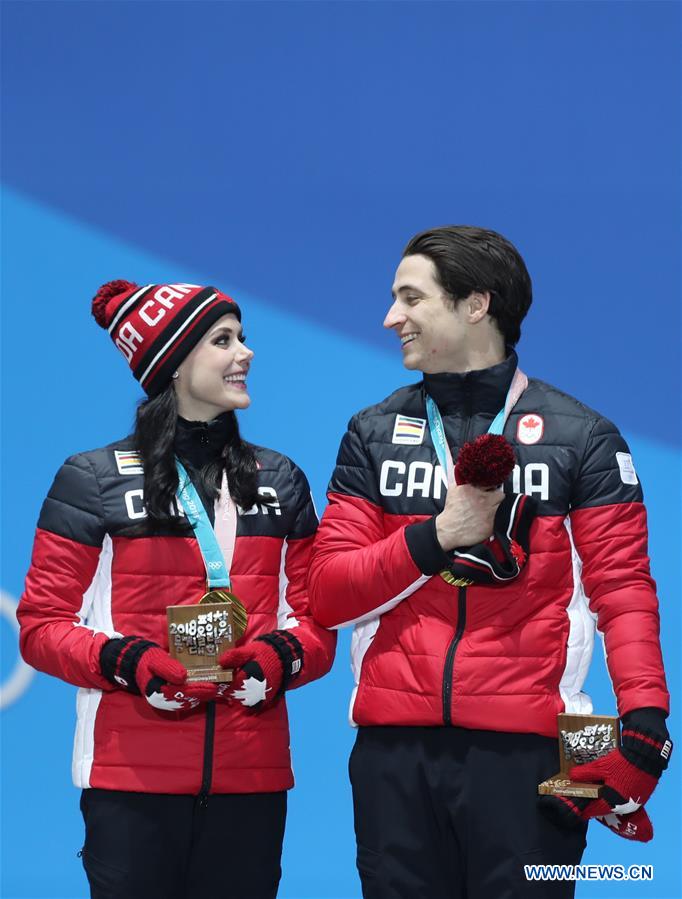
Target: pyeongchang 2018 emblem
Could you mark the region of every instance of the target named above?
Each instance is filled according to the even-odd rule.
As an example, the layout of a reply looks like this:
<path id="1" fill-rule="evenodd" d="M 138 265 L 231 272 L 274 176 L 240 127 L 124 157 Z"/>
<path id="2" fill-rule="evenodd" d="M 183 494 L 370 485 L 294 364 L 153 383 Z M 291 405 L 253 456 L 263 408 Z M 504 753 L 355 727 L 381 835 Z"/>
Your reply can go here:
<path id="1" fill-rule="evenodd" d="M 544 431 L 544 421 L 541 415 L 534 414 L 526 414 L 519 420 L 517 428 L 517 441 L 526 445 L 530 445 L 538 443 L 542 438 Z"/>

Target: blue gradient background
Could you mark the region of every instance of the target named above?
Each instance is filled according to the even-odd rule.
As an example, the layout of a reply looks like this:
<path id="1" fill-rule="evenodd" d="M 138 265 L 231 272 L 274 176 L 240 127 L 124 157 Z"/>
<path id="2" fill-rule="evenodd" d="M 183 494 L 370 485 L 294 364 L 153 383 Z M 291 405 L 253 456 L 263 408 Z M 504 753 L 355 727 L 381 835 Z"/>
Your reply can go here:
<path id="1" fill-rule="evenodd" d="M 661 597 L 664 652 L 673 695 L 680 683 L 680 415 L 680 170 L 679 3 L 72 2 L 2 2 L 3 431 L 2 588 L 16 598 L 20 594 L 39 508 L 54 473 L 66 456 L 110 441 L 128 432 L 140 392 L 119 354 L 89 316 L 89 297 L 109 278 L 215 283 L 239 300 L 256 357 L 250 384 L 254 404 L 241 418 L 245 436 L 291 454 L 309 475 L 320 511 L 341 434 L 350 415 L 412 379 L 402 368 L 396 340 L 380 328 L 399 251 L 415 230 L 448 222 L 476 223 L 502 231 L 519 246 L 533 276 L 536 297 L 519 349 L 525 371 L 557 385 L 617 421 L 631 444 L 649 507 L 652 564 Z M 2 712 L 2 896 L 60 899 L 88 894 L 76 852 L 83 841 L 77 793 L 69 783 L 75 689 L 40 674 L 21 698 Z M 291 793 L 281 897 L 359 897 L 346 762 L 354 734 L 345 722 L 351 684 L 346 633 L 331 676 L 289 696 L 297 789 Z M 646 846 L 628 844 L 593 824 L 584 862 L 656 865 L 652 884 L 581 883 L 577 897 L 680 897 L 679 765 L 676 761 L 649 805 L 657 836 Z M 598 647 L 588 685 L 600 712 L 615 708 Z M 2 620 L 0 673 L 5 681 L 16 663 L 15 633 Z"/>

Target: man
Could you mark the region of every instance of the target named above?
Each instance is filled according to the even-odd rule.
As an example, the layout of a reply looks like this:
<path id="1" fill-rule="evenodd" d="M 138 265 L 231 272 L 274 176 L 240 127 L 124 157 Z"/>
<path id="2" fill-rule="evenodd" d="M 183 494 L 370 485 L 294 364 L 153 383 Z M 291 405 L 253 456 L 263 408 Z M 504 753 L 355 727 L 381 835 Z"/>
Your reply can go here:
<path id="1" fill-rule="evenodd" d="M 313 555 L 309 583 L 312 612 L 326 628 L 353 625 L 352 660 L 356 683 L 349 714 L 359 729 L 350 764 L 360 873 L 364 897 L 476 897 L 573 896 L 573 882 L 528 883 L 524 863 L 579 863 L 585 845 L 586 821 L 595 816 L 627 839 L 651 839 L 651 825 L 643 807 L 667 764 L 671 748 L 665 723 L 669 701 L 661 660 L 657 601 L 648 563 L 646 521 L 640 484 L 625 441 L 612 423 L 568 395 L 520 372 L 514 346 L 532 299 L 531 281 L 522 258 L 510 242 L 495 232 L 453 225 L 421 233 L 409 242 L 395 276 L 392 304 L 383 324 L 400 338 L 405 368 L 423 372 L 423 379 L 354 416 L 341 445 Z M 590 662 L 595 626 L 603 633 L 623 731 L 622 746 L 585 771 L 607 785 L 602 800 L 538 800 L 537 785 L 558 770 L 557 713 L 591 713 L 593 704 L 581 688 Z M 462 447 L 487 432 L 502 433 L 512 446 L 517 462 L 502 491 L 464 483 L 452 469 Z"/>

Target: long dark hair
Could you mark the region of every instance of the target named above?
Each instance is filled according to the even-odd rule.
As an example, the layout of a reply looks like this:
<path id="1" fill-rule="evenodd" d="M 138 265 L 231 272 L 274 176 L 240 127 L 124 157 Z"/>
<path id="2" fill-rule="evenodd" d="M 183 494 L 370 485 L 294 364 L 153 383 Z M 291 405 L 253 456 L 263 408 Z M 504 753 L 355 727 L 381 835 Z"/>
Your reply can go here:
<path id="1" fill-rule="evenodd" d="M 142 458 L 144 467 L 144 494 L 148 526 L 186 527 L 177 517 L 177 500 L 178 478 L 175 462 L 174 444 L 178 411 L 175 390 L 171 382 L 161 393 L 143 400 L 137 408 L 134 436 L 135 448 Z M 218 496 L 223 470 L 227 476 L 231 496 L 242 509 L 250 509 L 258 502 L 266 501 L 257 493 L 257 464 L 253 446 L 241 438 L 235 412 L 229 414 L 232 426 L 222 456 L 206 465 L 200 472 L 203 488 L 212 499 Z"/>

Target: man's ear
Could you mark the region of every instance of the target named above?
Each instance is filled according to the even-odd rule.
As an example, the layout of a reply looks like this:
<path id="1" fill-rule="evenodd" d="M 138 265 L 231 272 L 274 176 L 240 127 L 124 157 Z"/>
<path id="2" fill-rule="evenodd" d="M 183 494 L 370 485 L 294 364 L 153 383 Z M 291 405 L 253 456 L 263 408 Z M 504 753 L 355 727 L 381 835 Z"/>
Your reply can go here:
<path id="1" fill-rule="evenodd" d="M 465 301 L 470 324 L 474 324 L 482 320 L 488 312 L 491 300 L 491 295 L 489 291 L 480 292 L 474 291 L 466 297 Z"/>

